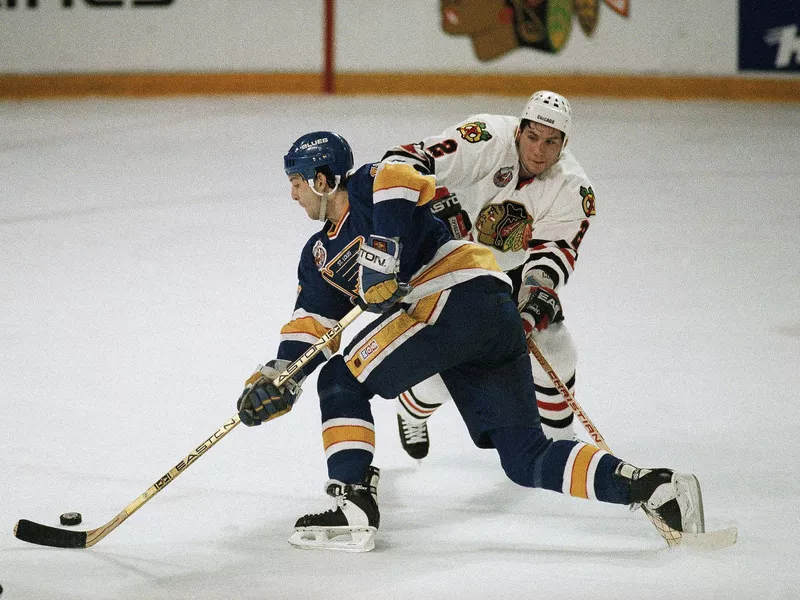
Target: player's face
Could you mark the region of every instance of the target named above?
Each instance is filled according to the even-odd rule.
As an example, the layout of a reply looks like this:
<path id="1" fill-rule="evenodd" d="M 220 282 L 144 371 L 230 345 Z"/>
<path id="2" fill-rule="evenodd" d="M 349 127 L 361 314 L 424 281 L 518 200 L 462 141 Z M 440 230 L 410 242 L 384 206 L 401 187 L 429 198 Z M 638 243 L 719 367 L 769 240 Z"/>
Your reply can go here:
<path id="1" fill-rule="evenodd" d="M 558 161 L 563 143 L 562 132 L 556 129 L 537 122 L 532 122 L 517 134 L 517 145 L 520 162 L 524 175 L 530 176 L 539 175 L 552 166 Z"/>
<path id="2" fill-rule="evenodd" d="M 320 211 L 321 197 L 315 193 L 304 178 L 296 173 L 288 177 L 291 185 L 291 197 L 303 207 L 310 218 L 317 219 Z"/>

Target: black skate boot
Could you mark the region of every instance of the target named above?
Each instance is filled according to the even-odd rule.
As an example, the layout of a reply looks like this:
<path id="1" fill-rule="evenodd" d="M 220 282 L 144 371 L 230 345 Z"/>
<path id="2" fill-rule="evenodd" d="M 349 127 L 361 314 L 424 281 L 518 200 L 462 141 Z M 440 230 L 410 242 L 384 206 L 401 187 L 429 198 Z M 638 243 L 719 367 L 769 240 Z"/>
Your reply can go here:
<path id="1" fill-rule="evenodd" d="M 379 468 L 370 466 L 366 478 L 359 484 L 346 484 L 336 481 L 329 481 L 326 487 L 326 493 L 336 500 L 335 508 L 321 513 L 309 514 L 302 517 L 295 523 L 295 532 L 289 539 L 290 544 L 300 548 L 340 550 L 354 552 L 364 552 L 374 549 L 374 537 L 379 526 L 380 516 L 377 501 L 377 487 L 380 475 Z"/>
<path id="2" fill-rule="evenodd" d="M 704 533 L 705 529 L 702 498 L 699 482 L 694 475 L 677 473 L 668 469 L 640 469 L 622 462 L 613 476 L 627 480 L 630 487 L 630 496 L 634 508 L 641 506 L 649 518 L 658 527 L 660 532 L 670 544 L 680 539 L 679 532 Z M 670 537 L 670 532 L 662 527 L 659 522 L 677 534 Z"/>
<path id="3" fill-rule="evenodd" d="M 407 419 L 405 420 L 399 413 L 397 417 L 399 433 L 402 446 L 409 456 L 415 459 L 420 460 L 428 455 L 430 444 L 428 434 L 427 421 L 420 422 Z"/>

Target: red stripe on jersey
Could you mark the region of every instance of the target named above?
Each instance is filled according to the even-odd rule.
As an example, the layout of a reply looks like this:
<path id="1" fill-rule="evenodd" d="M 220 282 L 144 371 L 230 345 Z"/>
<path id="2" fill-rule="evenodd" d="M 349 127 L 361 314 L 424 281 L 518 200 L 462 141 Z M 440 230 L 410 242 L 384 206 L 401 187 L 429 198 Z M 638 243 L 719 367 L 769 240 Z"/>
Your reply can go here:
<path id="1" fill-rule="evenodd" d="M 570 267 L 574 269 L 575 261 L 575 259 L 572 252 L 568 250 L 560 248 L 559 249 L 566 258 L 570 265 Z"/>

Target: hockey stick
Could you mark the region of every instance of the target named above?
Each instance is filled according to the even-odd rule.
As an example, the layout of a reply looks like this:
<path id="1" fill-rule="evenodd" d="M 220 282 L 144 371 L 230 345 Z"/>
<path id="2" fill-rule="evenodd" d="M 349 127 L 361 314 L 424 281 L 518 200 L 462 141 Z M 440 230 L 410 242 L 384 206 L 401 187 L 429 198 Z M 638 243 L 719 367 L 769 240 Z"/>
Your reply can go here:
<path id="1" fill-rule="evenodd" d="M 227 421 L 215 432 L 191 452 L 110 521 L 100 527 L 87 531 L 75 531 L 52 527 L 23 519 L 16 524 L 13 534 L 20 540 L 39 545 L 66 548 L 89 548 L 104 538 L 182 473 L 202 455 L 218 442 L 241 422 L 237 413 Z M 280 387 L 320 352 L 364 311 L 362 307 L 356 306 L 308 349 L 304 354 L 288 366 L 274 381 L 275 387 Z"/>
<path id="2" fill-rule="evenodd" d="M 598 447 L 611 454 L 613 453 L 603 437 L 585 412 L 569 390 L 554 370 L 542 353 L 530 335 L 526 338 L 529 351 L 533 354 L 571 409 L 578 418 L 586 430 Z"/>
<path id="3" fill-rule="evenodd" d="M 678 546 L 699 549 L 720 549 L 734 544 L 738 536 L 738 529 L 733 527 L 707 532 L 697 533 L 681 532 L 673 529 L 660 519 L 647 511 L 643 511 L 670 548 Z M 528 348 L 548 375 L 554 385 L 597 445 L 609 454 L 613 453 L 603 437 L 583 410 L 580 405 L 544 356 L 530 335 L 526 337 Z"/>

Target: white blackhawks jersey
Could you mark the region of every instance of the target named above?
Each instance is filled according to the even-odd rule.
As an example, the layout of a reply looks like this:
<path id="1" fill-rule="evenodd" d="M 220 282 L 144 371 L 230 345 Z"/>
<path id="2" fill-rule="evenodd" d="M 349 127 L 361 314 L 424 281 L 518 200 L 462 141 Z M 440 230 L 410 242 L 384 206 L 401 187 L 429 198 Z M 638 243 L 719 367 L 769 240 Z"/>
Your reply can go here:
<path id="1" fill-rule="evenodd" d="M 435 175 L 438 186 L 446 188 L 432 204 L 433 211 L 450 223 L 456 237 L 466 237 L 492 248 L 501 268 L 508 271 L 522 266 L 522 277 L 534 267 L 546 275 L 555 289 L 566 283 L 573 271 L 580 244 L 595 212 L 594 194 L 589 180 L 574 156 L 566 148 L 557 163 L 542 174 L 520 182 L 520 167 L 514 139 L 520 121 L 517 117 L 480 114 L 475 115 L 438 135 L 426 138 L 419 143 L 395 147 L 386 154 L 383 160 L 399 160 L 410 163 L 425 173 Z M 452 215 L 459 210 L 449 194 L 453 194 L 468 218 L 466 229 L 463 221 Z"/>

